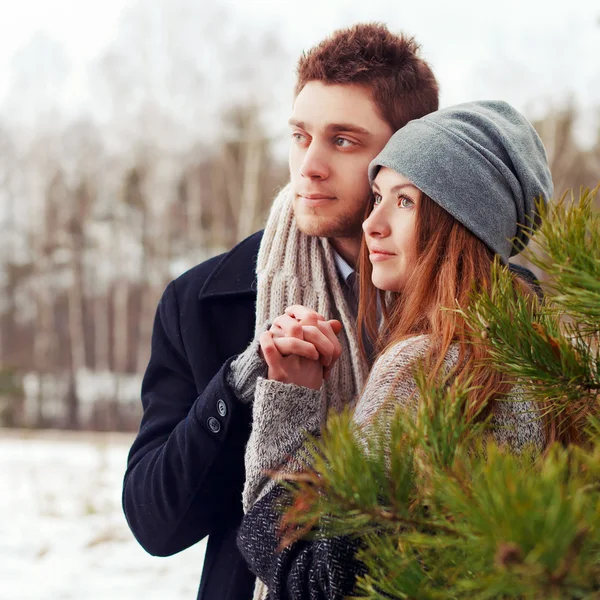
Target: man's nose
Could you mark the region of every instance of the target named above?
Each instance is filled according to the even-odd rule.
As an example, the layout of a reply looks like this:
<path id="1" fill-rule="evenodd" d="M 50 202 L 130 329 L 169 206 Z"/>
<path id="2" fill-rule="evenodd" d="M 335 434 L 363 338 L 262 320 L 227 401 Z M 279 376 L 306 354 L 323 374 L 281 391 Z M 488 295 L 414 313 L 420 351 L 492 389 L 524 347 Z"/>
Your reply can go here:
<path id="1" fill-rule="evenodd" d="M 304 157 L 300 172 L 302 176 L 311 179 L 327 179 L 329 176 L 329 166 L 324 150 L 313 142 L 309 147 Z"/>

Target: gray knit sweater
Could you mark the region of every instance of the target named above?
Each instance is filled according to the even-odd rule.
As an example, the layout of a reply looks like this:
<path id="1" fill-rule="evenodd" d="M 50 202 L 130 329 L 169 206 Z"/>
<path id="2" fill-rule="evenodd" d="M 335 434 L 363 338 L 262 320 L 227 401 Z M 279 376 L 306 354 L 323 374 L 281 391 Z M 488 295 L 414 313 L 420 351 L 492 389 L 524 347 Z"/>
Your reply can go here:
<path id="1" fill-rule="evenodd" d="M 253 408 L 253 426 L 246 452 L 246 480 L 243 495 L 245 511 L 276 484 L 264 473 L 282 468 L 286 471 L 294 471 L 299 467 L 294 458 L 307 433 L 318 434 L 326 418 L 319 391 L 260 378 L 257 383 Z M 415 415 L 418 402 L 418 390 L 412 373 L 415 363 L 426 356 L 429 346 L 427 336 L 416 336 L 394 345 L 375 362 L 363 391 L 355 406 L 353 418 L 367 436 L 375 413 L 393 413 L 400 404 Z M 533 402 L 524 398 L 522 388 L 515 385 L 507 399 L 494 403 L 492 418 L 492 436 L 499 443 L 506 444 L 517 453 L 527 444 L 543 447 L 545 440 L 544 430 Z M 447 373 L 458 363 L 458 345 L 452 345 L 445 359 L 444 366 Z"/>
<path id="2" fill-rule="evenodd" d="M 265 475 L 270 471 L 293 472 L 302 467 L 296 458 L 307 433 L 319 434 L 326 417 L 322 395 L 316 390 L 260 378 L 256 386 L 253 409 L 253 426 L 246 452 L 246 480 L 243 496 L 245 515 L 238 537 L 238 545 L 249 563 L 270 588 L 270 596 L 266 586 L 257 586 L 255 600 L 280 597 L 278 590 L 286 588 L 286 598 L 342 598 L 351 591 L 355 577 L 360 571 L 360 565 L 351 560 L 357 543 L 347 538 L 320 541 L 302 548 L 278 553 L 273 536 L 278 512 L 272 508 L 273 501 L 282 493 L 276 481 Z M 366 437 L 377 413 L 392 414 L 400 404 L 415 416 L 419 399 L 413 369 L 417 361 L 425 357 L 429 349 L 428 336 L 415 336 L 393 346 L 375 362 L 363 391 L 354 407 L 353 418 Z M 524 398 L 522 388 L 514 386 L 508 399 L 494 403 L 492 418 L 492 435 L 495 440 L 517 452 L 530 443 L 541 450 L 545 442 L 545 433 L 533 402 Z M 458 345 L 452 345 L 445 359 L 443 369 L 448 373 L 457 363 L 459 355 Z"/>

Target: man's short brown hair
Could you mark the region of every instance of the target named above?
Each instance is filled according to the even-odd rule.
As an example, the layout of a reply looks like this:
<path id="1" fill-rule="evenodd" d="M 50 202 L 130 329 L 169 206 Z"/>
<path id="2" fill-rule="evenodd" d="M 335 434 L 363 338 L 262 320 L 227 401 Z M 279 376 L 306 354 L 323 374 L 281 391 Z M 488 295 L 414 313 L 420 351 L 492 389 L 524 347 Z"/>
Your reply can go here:
<path id="1" fill-rule="evenodd" d="M 297 96 L 305 85 L 313 80 L 329 84 L 358 84 L 371 89 L 374 101 L 382 116 L 395 131 L 413 119 L 419 118 L 438 109 L 439 101 L 439 87 L 431 69 L 426 61 L 419 56 L 419 46 L 413 37 L 391 33 L 386 26 L 378 23 L 356 24 L 349 28 L 336 31 L 329 37 L 301 56 L 297 67 L 298 79 L 295 92 Z"/>

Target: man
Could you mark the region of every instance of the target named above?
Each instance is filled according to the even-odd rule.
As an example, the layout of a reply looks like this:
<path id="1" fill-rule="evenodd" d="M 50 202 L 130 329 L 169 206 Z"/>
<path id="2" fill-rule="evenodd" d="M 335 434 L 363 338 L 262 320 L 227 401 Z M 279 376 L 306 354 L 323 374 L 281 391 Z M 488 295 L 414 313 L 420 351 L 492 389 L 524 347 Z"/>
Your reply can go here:
<path id="1" fill-rule="evenodd" d="M 261 231 L 245 240 L 228 253 L 202 263 L 169 284 L 158 306 L 152 339 L 152 353 L 142 385 L 143 416 L 139 432 L 130 452 L 123 488 L 123 504 L 128 523 L 140 544 L 152 555 L 173 555 L 209 536 L 198 598 L 202 600 L 250 600 L 255 580 L 236 548 L 236 531 L 241 519 L 244 476 L 244 451 L 251 429 L 251 403 L 238 400 L 246 376 L 243 356 L 256 357 L 256 338 L 263 323 L 257 322 L 256 311 L 269 304 L 265 316 L 281 314 L 280 307 L 298 303 L 317 309 L 295 285 L 283 290 L 276 300 L 268 298 L 272 290 L 280 290 L 269 277 L 256 278 L 257 255 L 263 255 L 266 274 L 276 246 L 268 224 L 264 239 Z M 338 31 L 301 57 L 291 121 L 290 186 L 287 191 L 295 218 L 286 232 L 309 254 L 319 248 L 335 261 L 335 268 L 324 269 L 321 292 L 338 288 L 352 276 L 359 250 L 361 225 L 370 192 L 367 177 L 368 166 L 397 128 L 438 108 L 438 86 L 430 67 L 419 57 L 417 44 L 410 38 L 391 34 L 383 25 L 369 24 Z M 352 285 L 342 286 L 344 297 L 333 294 L 330 308 L 345 302 L 353 315 Z M 276 209 L 269 219 L 276 237 L 281 228 Z M 304 270 L 312 274 L 312 256 L 307 255 Z M 347 371 L 356 375 L 358 362 L 349 364 Z M 356 388 L 360 378 L 357 374 L 347 389 Z M 323 296 L 317 289 L 315 303 Z"/>

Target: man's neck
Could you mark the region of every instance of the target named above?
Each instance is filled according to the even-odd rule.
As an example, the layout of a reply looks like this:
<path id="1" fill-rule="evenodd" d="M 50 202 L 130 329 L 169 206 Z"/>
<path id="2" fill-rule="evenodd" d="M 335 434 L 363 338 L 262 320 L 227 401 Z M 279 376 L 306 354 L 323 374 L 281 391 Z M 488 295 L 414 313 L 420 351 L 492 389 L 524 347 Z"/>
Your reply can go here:
<path id="1" fill-rule="evenodd" d="M 358 260 L 361 240 L 360 237 L 356 238 L 349 237 L 347 238 L 330 238 L 330 242 L 337 253 L 355 270 Z"/>

